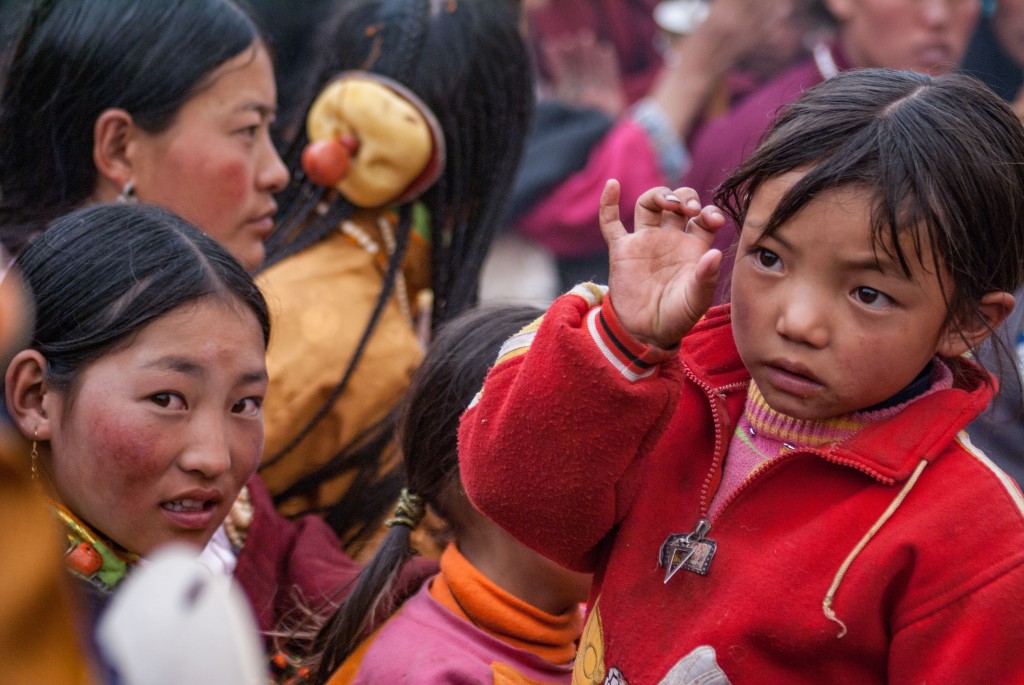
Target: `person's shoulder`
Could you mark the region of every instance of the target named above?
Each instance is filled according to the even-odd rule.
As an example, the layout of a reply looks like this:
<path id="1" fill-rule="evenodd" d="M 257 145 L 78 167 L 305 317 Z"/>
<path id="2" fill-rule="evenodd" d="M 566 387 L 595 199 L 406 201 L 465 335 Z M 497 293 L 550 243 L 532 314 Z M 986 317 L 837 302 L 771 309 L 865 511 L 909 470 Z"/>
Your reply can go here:
<path id="1" fill-rule="evenodd" d="M 1024 495 L 1014 478 L 1004 470 L 988 452 L 974 443 L 967 431 L 961 431 L 936 466 L 951 474 L 949 480 L 955 479 L 958 484 L 956 497 L 969 501 L 975 501 L 977 508 L 991 508 L 989 515 L 1004 517 L 1018 526 L 1022 544 L 1024 544 Z"/>

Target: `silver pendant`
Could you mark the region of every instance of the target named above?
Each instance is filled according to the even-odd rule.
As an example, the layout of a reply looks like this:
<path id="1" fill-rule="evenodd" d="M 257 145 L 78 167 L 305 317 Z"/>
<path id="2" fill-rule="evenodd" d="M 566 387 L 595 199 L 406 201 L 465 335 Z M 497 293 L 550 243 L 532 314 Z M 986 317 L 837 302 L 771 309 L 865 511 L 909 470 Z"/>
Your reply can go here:
<path id="1" fill-rule="evenodd" d="M 669 536 L 661 546 L 659 554 L 659 566 L 666 569 L 663 583 L 667 583 L 681 568 L 704 576 L 708 573 L 711 562 L 717 548 L 717 542 L 705 537 L 710 529 L 710 522 L 706 519 L 701 519 L 693 532 L 686 534 L 674 534 Z"/>

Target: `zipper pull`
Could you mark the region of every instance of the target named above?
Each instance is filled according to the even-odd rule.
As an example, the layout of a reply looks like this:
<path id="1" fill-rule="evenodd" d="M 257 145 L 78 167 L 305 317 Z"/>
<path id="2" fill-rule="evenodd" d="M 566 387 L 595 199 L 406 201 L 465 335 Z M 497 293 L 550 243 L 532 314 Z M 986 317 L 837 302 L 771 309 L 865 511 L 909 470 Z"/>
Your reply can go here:
<path id="1" fill-rule="evenodd" d="M 717 549 L 717 542 L 706 537 L 711 527 L 710 520 L 701 518 L 698 522 L 694 530 L 687 534 L 670 534 L 661 547 L 659 553 L 659 566 L 666 569 L 663 583 L 667 583 L 681 568 L 702 575 L 707 575 L 713 557 Z"/>

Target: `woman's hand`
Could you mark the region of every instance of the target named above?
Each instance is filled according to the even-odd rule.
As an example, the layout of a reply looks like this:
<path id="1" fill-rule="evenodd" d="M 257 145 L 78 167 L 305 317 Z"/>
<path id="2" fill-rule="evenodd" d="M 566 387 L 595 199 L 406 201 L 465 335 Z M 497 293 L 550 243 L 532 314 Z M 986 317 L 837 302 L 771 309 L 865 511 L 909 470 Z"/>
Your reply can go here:
<path id="1" fill-rule="evenodd" d="M 674 347 L 705 313 L 712 303 L 721 261 L 721 251 L 711 248 L 715 233 L 725 222 L 723 214 L 714 206 L 701 207 L 696 192 L 688 187 L 671 191 L 665 187 L 650 189 L 637 200 L 634 233 L 627 233 L 619 217 L 619 182 L 610 179 L 601 194 L 599 218 L 602 232 L 609 247 L 610 263 L 609 285 L 616 315 L 626 330 L 640 341 L 666 348 Z"/>

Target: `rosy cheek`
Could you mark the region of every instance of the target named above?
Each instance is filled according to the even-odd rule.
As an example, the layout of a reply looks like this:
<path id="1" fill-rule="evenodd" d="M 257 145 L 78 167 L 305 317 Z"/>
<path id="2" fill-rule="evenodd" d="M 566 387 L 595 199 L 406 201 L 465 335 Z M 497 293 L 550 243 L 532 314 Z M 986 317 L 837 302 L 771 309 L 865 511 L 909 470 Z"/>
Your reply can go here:
<path id="1" fill-rule="evenodd" d="M 136 486 L 154 478 L 165 471 L 173 460 L 173 454 L 161 449 L 161 434 L 146 422 L 134 421 L 129 417 L 104 415 L 95 418 L 90 429 L 97 466 L 112 483 Z"/>
<path id="2" fill-rule="evenodd" d="M 247 195 L 254 186 L 248 165 L 239 159 L 223 163 L 218 169 L 215 181 L 212 187 L 216 189 L 216 194 L 222 207 L 238 209 L 238 205 Z"/>
<path id="3" fill-rule="evenodd" d="M 263 435 L 261 430 L 257 434 L 247 438 L 244 443 L 245 445 L 238 458 L 239 463 L 236 466 L 241 477 L 246 481 L 254 475 L 259 464 L 263 450 Z"/>

